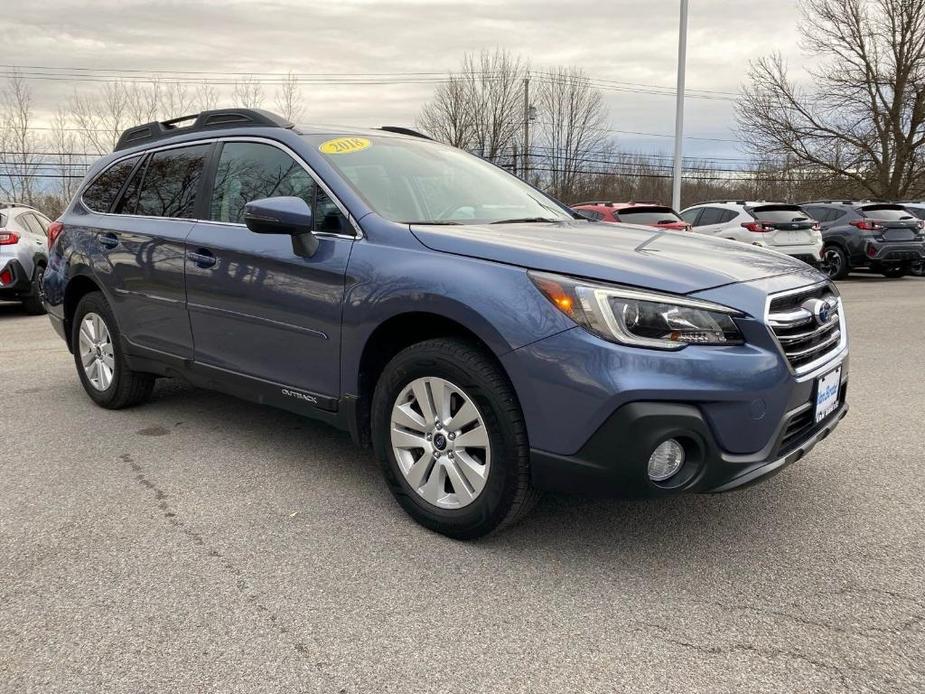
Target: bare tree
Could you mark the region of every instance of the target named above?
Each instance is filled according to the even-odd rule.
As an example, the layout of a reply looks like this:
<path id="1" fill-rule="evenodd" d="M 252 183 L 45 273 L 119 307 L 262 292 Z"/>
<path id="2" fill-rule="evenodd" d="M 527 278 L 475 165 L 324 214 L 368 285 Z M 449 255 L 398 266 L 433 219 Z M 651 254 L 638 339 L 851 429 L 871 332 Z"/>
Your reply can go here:
<path id="1" fill-rule="evenodd" d="M 248 75 L 235 82 L 233 89 L 233 97 L 236 105 L 251 108 L 260 108 L 264 100 L 262 84 L 252 75 Z"/>
<path id="2" fill-rule="evenodd" d="M 436 138 L 472 151 L 493 161 L 497 161 L 509 151 L 523 129 L 523 82 L 526 72 L 526 63 L 520 58 L 500 49 L 493 51 L 484 51 L 478 55 L 466 54 L 460 72 L 449 75 L 449 79 L 438 87 L 433 102 L 424 107 L 418 120 L 421 126 Z"/>
<path id="3" fill-rule="evenodd" d="M 74 121 L 83 134 L 86 148 L 94 150 L 100 154 L 111 152 L 118 138 L 125 129 L 139 122 L 135 119 L 137 106 L 132 106 L 127 89 L 122 83 L 105 83 L 101 91 L 90 94 L 75 91 L 69 103 L 69 109 Z"/>
<path id="4" fill-rule="evenodd" d="M 424 106 L 417 120 L 418 127 L 432 135 L 436 139 L 456 147 L 468 148 L 474 140 L 473 112 L 467 98 L 468 92 L 465 79 L 457 75 L 451 75 L 446 83 L 438 89 L 432 101 Z"/>
<path id="5" fill-rule="evenodd" d="M 41 166 L 41 156 L 38 152 L 38 143 L 32 127 L 32 94 L 27 82 L 21 75 L 15 73 L 9 77 L 5 86 L 0 92 L 0 156 L 0 192 L 12 199 L 32 204 L 36 192 L 35 187 L 37 175 Z"/>
<path id="6" fill-rule="evenodd" d="M 200 111 L 209 110 L 216 108 L 218 101 L 218 93 L 214 86 L 207 83 L 198 84 L 196 88 L 195 108 Z"/>
<path id="7" fill-rule="evenodd" d="M 79 180 L 76 176 L 83 174 L 85 166 L 89 163 L 79 150 L 79 139 L 71 126 L 71 122 L 66 109 L 59 105 L 54 114 L 51 123 L 50 144 L 52 148 L 52 156 L 57 163 L 60 177 L 58 195 L 63 204 L 71 200 L 79 185 Z"/>
<path id="8" fill-rule="evenodd" d="M 303 110 L 303 103 L 298 80 L 294 74 L 290 71 L 277 89 L 275 101 L 278 112 L 288 120 L 294 122 L 301 119 Z"/>
<path id="9" fill-rule="evenodd" d="M 539 82 L 537 103 L 541 118 L 538 129 L 540 150 L 535 154 L 531 152 L 531 159 L 545 162 L 547 187 L 555 195 L 569 200 L 576 193 L 576 185 L 581 172 L 586 167 L 584 162 L 601 149 L 602 138 L 601 133 L 605 120 L 605 113 L 600 92 L 593 88 L 588 78 L 580 69 L 560 67 L 543 74 Z"/>
<path id="10" fill-rule="evenodd" d="M 188 84 L 176 81 L 161 84 L 158 95 L 158 111 L 161 117 L 165 119 L 175 118 L 191 114 L 196 109 L 197 96 L 195 92 L 190 90 Z"/>
<path id="11" fill-rule="evenodd" d="M 828 177 L 834 187 L 885 199 L 901 199 L 925 194 L 925 4 L 920 0 L 802 0 L 804 50 L 822 59 L 821 66 L 809 71 L 811 87 L 801 88 L 791 79 L 780 55 L 772 55 L 751 64 L 750 81 L 737 110 L 741 133 L 755 153 L 791 162 L 805 171 Z"/>

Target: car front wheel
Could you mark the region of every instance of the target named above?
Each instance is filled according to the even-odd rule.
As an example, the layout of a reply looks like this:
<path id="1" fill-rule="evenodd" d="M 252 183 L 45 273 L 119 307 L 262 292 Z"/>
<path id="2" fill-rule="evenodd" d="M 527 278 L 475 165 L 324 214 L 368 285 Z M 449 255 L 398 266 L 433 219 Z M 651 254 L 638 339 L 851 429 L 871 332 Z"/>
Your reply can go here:
<path id="1" fill-rule="evenodd" d="M 391 490 L 404 509 L 423 526 L 456 539 L 475 539 L 510 524 L 527 512 L 537 497 L 529 481 L 529 450 L 523 416 L 512 387 L 498 365 L 487 354 L 470 343 L 454 339 L 434 339 L 404 349 L 387 364 L 376 387 L 372 410 L 373 442 Z"/>

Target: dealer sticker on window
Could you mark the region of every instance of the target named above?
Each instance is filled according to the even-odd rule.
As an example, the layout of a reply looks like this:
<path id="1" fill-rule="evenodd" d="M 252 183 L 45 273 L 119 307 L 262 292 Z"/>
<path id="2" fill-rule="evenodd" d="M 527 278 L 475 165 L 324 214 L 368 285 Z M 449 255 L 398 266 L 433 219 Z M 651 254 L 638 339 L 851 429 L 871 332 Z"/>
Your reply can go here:
<path id="1" fill-rule="evenodd" d="M 815 422 L 819 423 L 836 410 L 839 403 L 841 367 L 837 368 L 817 380 L 815 417 Z"/>
<path id="2" fill-rule="evenodd" d="M 345 154 L 363 150 L 371 146 L 371 140 L 361 137 L 340 137 L 326 141 L 319 146 L 319 150 L 325 154 Z"/>

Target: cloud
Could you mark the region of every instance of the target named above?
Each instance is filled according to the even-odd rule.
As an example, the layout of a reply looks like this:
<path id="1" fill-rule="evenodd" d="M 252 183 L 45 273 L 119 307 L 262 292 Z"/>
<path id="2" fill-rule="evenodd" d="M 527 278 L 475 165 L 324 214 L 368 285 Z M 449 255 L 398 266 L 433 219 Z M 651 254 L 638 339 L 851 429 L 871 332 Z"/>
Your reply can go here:
<path id="1" fill-rule="evenodd" d="M 500 46 L 521 54 L 538 68 L 559 64 L 578 65 L 594 78 L 672 87 L 675 80 L 678 14 L 678 0 L 547 1 L 511 2 L 374 1 L 342 0 L 335 2 L 151 2 L 46 0 L 24 4 L 0 17 L 0 33 L 17 39 L 5 42 L 3 63 L 113 69 L 325 73 L 427 72 L 454 69 L 465 52 Z M 750 0 L 697 0 L 691 4 L 688 69 L 688 87 L 735 93 L 744 80 L 747 61 L 777 49 L 800 64 L 795 3 L 767 3 Z M 358 125 L 411 124 L 434 88 L 431 84 L 371 85 L 306 85 L 302 90 L 307 120 Z M 670 134 L 673 130 L 673 97 L 605 91 L 613 129 Z M 687 134 L 711 137 L 734 137 L 732 101 L 687 100 Z M 93 83 L 34 81 L 36 107 L 46 116 L 75 89 L 97 89 Z M 668 151 L 671 139 L 618 135 L 623 146 L 646 151 Z M 695 154 L 735 155 L 735 145 L 690 141 L 687 150 Z"/>

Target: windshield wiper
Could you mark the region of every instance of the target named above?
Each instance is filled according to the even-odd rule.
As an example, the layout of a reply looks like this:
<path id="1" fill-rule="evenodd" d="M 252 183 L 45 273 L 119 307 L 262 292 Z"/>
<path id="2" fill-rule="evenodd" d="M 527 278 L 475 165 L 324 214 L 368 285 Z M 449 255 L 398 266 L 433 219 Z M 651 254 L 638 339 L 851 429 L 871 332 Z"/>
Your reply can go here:
<path id="1" fill-rule="evenodd" d="M 536 217 L 526 217 L 522 218 L 517 218 L 505 219 L 492 222 L 490 223 L 492 224 L 521 223 L 545 223 L 563 221 L 554 218 Z"/>

